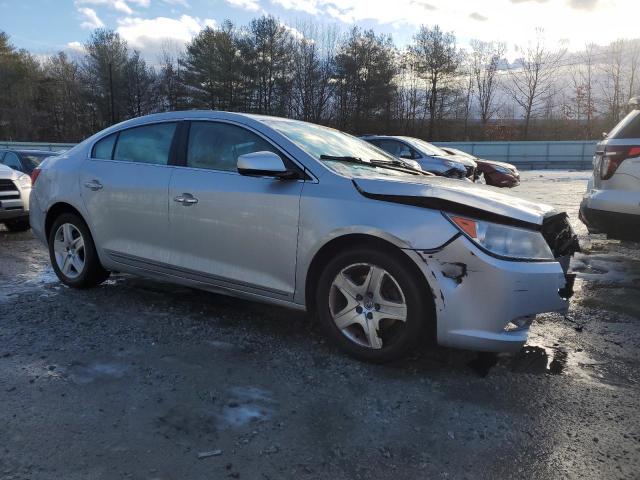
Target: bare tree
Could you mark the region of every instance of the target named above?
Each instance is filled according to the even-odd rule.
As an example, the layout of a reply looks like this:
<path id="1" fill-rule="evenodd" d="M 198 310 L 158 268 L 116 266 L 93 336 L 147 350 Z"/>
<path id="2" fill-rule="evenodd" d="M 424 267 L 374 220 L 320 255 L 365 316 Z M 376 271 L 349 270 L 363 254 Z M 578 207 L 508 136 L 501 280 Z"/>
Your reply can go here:
<path id="1" fill-rule="evenodd" d="M 602 65 L 603 79 L 601 83 L 604 102 L 608 111 L 608 115 L 611 126 L 619 122 L 622 108 L 623 98 L 623 84 L 624 54 L 626 43 L 622 38 L 613 42 L 607 47 L 605 60 Z"/>
<path id="2" fill-rule="evenodd" d="M 428 139 L 432 140 L 436 124 L 436 118 L 439 114 L 437 109 L 444 99 L 441 94 L 447 89 L 459 65 L 459 57 L 454 34 L 450 32 L 443 32 L 437 25 L 432 28 L 423 25 L 414 37 L 414 42 L 410 48 L 417 61 L 417 74 L 425 81 L 428 92 L 428 104 L 429 116 Z"/>
<path id="3" fill-rule="evenodd" d="M 506 89 L 511 98 L 523 109 L 524 124 L 522 137 L 525 141 L 528 137 L 530 124 L 532 118 L 540 107 L 544 107 L 548 100 L 549 95 L 553 90 L 553 85 L 561 60 L 565 56 L 566 49 L 562 48 L 554 51 L 547 48 L 543 36 L 543 31 L 538 28 L 536 41 L 519 49 L 523 56 L 515 61 L 515 67 L 509 70 L 510 81 L 506 85 Z"/>
<path id="4" fill-rule="evenodd" d="M 476 89 L 475 94 L 478 101 L 481 122 L 485 131 L 487 123 L 497 111 L 494 101 L 497 85 L 496 77 L 500 63 L 506 48 L 504 43 L 496 42 L 485 42 L 477 40 L 472 40 L 471 45 L 471 69 Z"/>

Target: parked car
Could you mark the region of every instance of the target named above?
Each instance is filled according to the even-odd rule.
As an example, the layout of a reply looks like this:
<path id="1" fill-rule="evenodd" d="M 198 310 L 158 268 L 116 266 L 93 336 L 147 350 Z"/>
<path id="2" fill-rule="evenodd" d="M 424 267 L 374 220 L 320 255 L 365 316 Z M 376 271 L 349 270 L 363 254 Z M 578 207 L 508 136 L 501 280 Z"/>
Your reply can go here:
<path id="1" fill-rule="evenodd" d="M 430 172 L 436 175 L 452 178 L 474 180 L 476 165 L 474 161 L 462 156 L 452 156 L 438 147 L 422 140 L 413 137 L 372 135 L 365 135 L 360 138 L 378 147 L 397 158 L 408 159 L 418 162 L 423 170 Z"/>
<path id="2" fill-rule="evenodd" d="M 8 167 L 4 165 L 0 164 L 0 223 L 3 223 L 8 230 L 13 231 L 24 231 L 29 229 L 29 199 L 32 183 L 29 176 Z"/>
<path id="3" fill-rule="evenodd" d="M 56 152 L 37 150 L 18 150 L 0 149 L 0 164 L 3 164 L 17 171 L 31 175 L 32 171 L 47 157 L 59 154 Z"/>
<path id="4" fill-rule="evenodd" d="M 612 238 L 640 240 L 640 99 L 635 98 L 630 101 L 633 108 L 630 112 L 602 141 L 597 144 L 593 165 L 593 173 L 580 207 L 580 218 L 587 227 L 590 233 L 605 233 Z"/>
<path id="5" fill-rule="evenodd" d="M 35 236 L 48 246 L 52 265 L 61 282 L 80 289 L 100 284 L 112 271 L 127 272 L 316 313 L 324 330 L 341 348 L 357 358 L 378 362 L 396 359 L 418 344 L 426 332 L 443 345 L 489 351 L 514 351 L 524 344 L 535 313 L 566 310 L 573 277 L 567 273 L 569 259 L 577 246 L 566 216 L 547 206 L 508 196 L 492 188 L 424 174 L 394 165 L 395 158 L 361 140 L 330 128 L 281 118 L 214 111 L 187 111 L 152 115 L 124 122 L 94 135 L 60 156 L 49 158 L 38 168 L 31 199 L 31 223 Z"/>
<path id="6" fill-rule="evenodd" d="M 520 184 L 520 176 L 518 170 L 514 165 L 507 163 L 477 158 L 473 155 L 458 149 L 447 147 L 440 147 L 446 152 L 452 155 L 457 155 L 464 156 L 476 162 L 477 166 L 476 173 L 476 180 L 478 180 L 481 176 L 486 184 L 491 186 L 512 188 Z"/>

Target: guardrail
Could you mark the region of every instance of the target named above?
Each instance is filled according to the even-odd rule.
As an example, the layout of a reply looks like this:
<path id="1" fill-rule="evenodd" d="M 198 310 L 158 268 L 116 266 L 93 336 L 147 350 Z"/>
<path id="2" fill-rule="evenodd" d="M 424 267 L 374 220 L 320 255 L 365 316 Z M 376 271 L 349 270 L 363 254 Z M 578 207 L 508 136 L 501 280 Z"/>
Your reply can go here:
<path id="1" fill-rule="evenodd" d="M 450 147 L 459 149 L 481 158 L 511 163 L 524 170 L 535 169 L 567 169 L 588 170 L 592 168 L 592 161 L 597 141 L 515 141 L 511 142 L 433 142 L 437 145 Z M 75 144 L 67 143 L 13 142 L 0 142 L 0 148 L 33 149 L 56 151 L 72 148 Z"/>
<path id="2" fill-rule="evenodd" d="M 12 142 L 0 141 L 0 149 L 4 148 L 9 149 L 29 149 L 38 150 L 55 151 L 66 150 L 71 148 L 76 145 L 72 143 L 54 143 L 32 142 Z"/>
<path id="3" fill-rule="evenodd" d="M 522 141 L 500 142 L 433 142 L 440 146 L 447 146 L 467 152 L 479 158 L 507 162 L 515 165 L 521 170 L 540 169 L 565 169 L 588 170 L 592 169 L 592 162 L 597 141 Z"/>

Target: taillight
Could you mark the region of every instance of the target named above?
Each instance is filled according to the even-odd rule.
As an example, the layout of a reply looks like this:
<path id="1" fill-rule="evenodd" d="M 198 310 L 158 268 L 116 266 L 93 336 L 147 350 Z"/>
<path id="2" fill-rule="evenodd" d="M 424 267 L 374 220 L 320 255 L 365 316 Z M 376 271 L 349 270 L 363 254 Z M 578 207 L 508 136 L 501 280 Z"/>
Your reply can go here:
<path id="1" fill-rule="evenodd" d="M 601 179 L 606 180 L 610 179 L 624 160 L 630 158 L 640 156 L 640 146 L 623 146 L 607 146 L 603 152 L 600 168 L 600 175 Z"/>
<path id="2" fill-rule="evenodd" d="M 33 186 L 34 186 L 39 175 L 42 169 L 36 168 L 32 171 L 31 176 L 32 187 Z"/>

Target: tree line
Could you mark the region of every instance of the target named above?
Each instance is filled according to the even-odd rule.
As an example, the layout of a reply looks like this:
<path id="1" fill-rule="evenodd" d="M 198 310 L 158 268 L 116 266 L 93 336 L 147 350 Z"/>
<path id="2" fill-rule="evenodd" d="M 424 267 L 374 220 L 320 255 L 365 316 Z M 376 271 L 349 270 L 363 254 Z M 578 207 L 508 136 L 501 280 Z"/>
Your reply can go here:
<path id="1" fill-rule="evenodd" d="M 0 140 L 75 142 L 124 119 L 156 112 L 198 108 L 248 112 L 289 117 L 332 126 L 353 133 L 382 133 L 410 135 L 432 140 L 592 139 L 611 127 L 624 115 L 628 99 L 640 93 L 640 40 L 619 40 L 607 46 L 588 45 L 582 52 L 568 53 L 562 46 L 548 47 L 541 30 L 529 44 L 518 47 L 519 58 L 509 63 L 505 58 L 505 43 L 472 41 L 469 47 L 461 49 L 453 32 L 444 32 L 437 26 L 422 26 L 407 46 L 399 50 L 390 36 L 354 27 L 343 33 L 336 27 L 307 23 L 291 28 L 272 16 L 262 16 L 241 27 L 227 21 L 215 28 L 205 27 L 182 50 L 167 46 L 152 65 L 117 33 L 106 29 L 95 30 L 77 55 L 61 52 L 42 59 L 14 47 L 6 34 L 0 31 Z"/>

